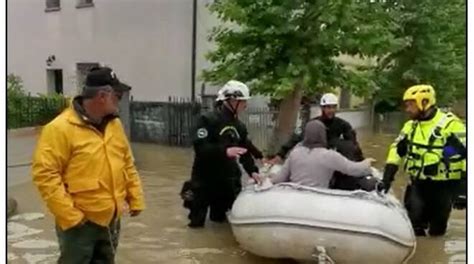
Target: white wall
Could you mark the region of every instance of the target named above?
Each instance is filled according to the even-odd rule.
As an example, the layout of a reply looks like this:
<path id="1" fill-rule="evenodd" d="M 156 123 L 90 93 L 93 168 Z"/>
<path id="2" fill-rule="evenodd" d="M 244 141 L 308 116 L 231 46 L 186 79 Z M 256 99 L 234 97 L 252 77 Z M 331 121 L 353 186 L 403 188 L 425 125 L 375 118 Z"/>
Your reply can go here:
<path id="1" fill-rule="evenodd" d="M 201 90 L 201 86 L 203 82 L 200 78 L 201 73 L 203 69 L 209 68 L 212 64 L 205 59 L 206 53 L 213 49 L 217 48 L 216 47 L 215 43 L 211 42 L 207 40 L 209 33 L 213 26 L 217 25 L 219 21 L 216 16 L 212 15 L 206 6 L 206 4 L 211 3 L 213 0 L 198 0 L 197 11 L 197 19 L 196 54 L 196 77 L 195 81 L 196 89 L 196 96 L 200 96 Z M 217 93 L 219 87 L 211 86 L 210 84 L 206 84 L 206 94 Z"/>
<path id="2" fill-rule="evenodd" d="M 14 73 L 21 76 L 24 81 L 25 88 L 33 93 L 47 93 L 46 65 L 45 61 L 49 55 L 56 55 L 56 60 L 50 68 L 63 68 L 64 92 L 69 95 L 76 95 L 76 62 L 94 62 L 105 63 L 114 69 L 119 78 L 133 87 L 132 94 L 136 100 L 165 100 L 169 95 L 191 97 L 192 13 L 192 0 L 94 0 L 95 7 L 76 9 L 76 0 L 61 0 L 61 10 L 57 12 L 45 12 L 45 0 L 8 0 L 7 67 L 8 73 Z"/>

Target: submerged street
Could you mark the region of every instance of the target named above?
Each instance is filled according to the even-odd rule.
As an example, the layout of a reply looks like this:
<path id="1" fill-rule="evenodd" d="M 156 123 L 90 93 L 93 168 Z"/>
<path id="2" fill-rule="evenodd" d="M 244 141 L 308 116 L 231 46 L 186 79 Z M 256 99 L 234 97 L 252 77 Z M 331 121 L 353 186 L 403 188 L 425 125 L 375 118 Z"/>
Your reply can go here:
<path id="1" fill-rule="evenodd" d="M 266 259 L 255 256 L 242 250 L 235 241 L 228 225 L 206 222 L 206 228 L 198 230 L 187 229 L 187 211 L 182 207 L 179 193 L 182 183 L 189 177 L 193 156 L 192 149 L 176 148 L 147 144 L 133 144 L 134 155 L 140 172 L 145 190 L 147 208 L 138 218 L 123 217 L 122 230 L 116 261 L 121 264 L 156 263 L 236 263 L 292 263 L 291 261 Z M 13 264 L 20 263 L 56 263 L 58 251 L 53 219 L 48 213 L 30 179 L 27 169 L 11 168 L 8 177 L 9 181 L 8 194 L 16 199 L 19 205 L 19 215 L 8 222 L 8 262 Z M 466 212 L 454 210 L 451 216 L 447 236 L 440 238 L 418 238 L 416 253 L 410 263 L 424 264 L 433 263 L 466 263 Z M 385 159 L 387 147 L 393 139 L 393 135 L 371 135 L 362 133 L 360 137 L 365 156 L 377 159 L 376 167 L 381 168 Z M 29 156 L 21 153 L 21 147 L 24 154 L 34 141 L 33 137 L 21 139 L 31 143 L 15 145 L 15 139 L 9 142 L 9 154 Z M 405 178 L 398 176 L 394 189 L 398 197 L 402 194 Z M 24 181 L 14 181 L 22 176 Z"/>

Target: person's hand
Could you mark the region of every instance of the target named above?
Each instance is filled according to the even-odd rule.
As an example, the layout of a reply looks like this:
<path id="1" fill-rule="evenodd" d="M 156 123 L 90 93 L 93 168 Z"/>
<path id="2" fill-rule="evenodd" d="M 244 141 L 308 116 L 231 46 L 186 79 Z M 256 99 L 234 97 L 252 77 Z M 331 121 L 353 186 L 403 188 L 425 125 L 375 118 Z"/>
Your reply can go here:
<path id="1" fill-rule="evenodd" d="M 232 159 L 239 158 L 239 157 L 247 152 L 247 149 L 239 147 L 231 147 L 226 149 L 226 153 L 227 157 Z"/>
<path id="2" fill-rule="evenodd" d="M 391 187 L 390 185 L 392 184 L 388 183 L 388 184 L 383 181 L 378 181 L 376 185 L 376 190 L 377 192 L 386 194 L 390 188 Z"/>
<path id="3" fill-rule="evenodd" d="M 364 162 L 369 163 L 369 165 L 371 165 L 377 161 L 373 158 L 366 158 L 365 160 L 364 158 Z"/>
<path id="4" fill-rule="evenodd" d="M 140 210 L 130 210 L 130 215 L 131 217 L 135 217 L 139 215 L 142 211 Z"/>
<path id="5" fill-rule="evenodd" d="M 263 176 L 262 176 L 259 174 L 255 172 L 254 173 L 253 172 L 251 176 L 255 181 L 256 183 L 260 185 L 261 183 L 262 185 L 263 180 Z"/>

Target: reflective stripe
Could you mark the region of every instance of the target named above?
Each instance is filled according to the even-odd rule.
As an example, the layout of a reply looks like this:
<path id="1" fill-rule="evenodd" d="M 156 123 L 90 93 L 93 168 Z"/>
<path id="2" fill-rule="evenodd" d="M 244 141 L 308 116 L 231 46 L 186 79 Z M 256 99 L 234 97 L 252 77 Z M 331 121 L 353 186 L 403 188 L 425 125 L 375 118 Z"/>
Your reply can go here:
<path id="1" fill-rule="evenodd" d="M 429 148 L 429 145 L 420 144 L 418 143 L 413 143 L 412 141 L 411 145 L 418 147 L 418 148 L 427 149 Z M 445 147 L 443 146 L 438 146 L 434 145 L 430 147 L 433 149 L 442 149 Z"/>
<path id="2" fill-rule="evenodd" d="M 443 137 L 442 136 L 441 134 L 441 130 L 447 127 L 454 121 L 453 116 L 451 113 L 442 113 L 443 115 L 441 119 L 438 122 L 433 128 L 431 132 L 430 139 L 430 141 L 434 141 L 434 139 Z M 446 123 L 446 122 L 448 122 L 447 126 Z"/>
<path id="3" fill-rule="evenodd" d="M 234 132 L 235 132 L 235 133 L 240 139 L 240 135 L 236 128 L 233 126 L 227 126 L 223 128 L 219 133 L 219 135 L 223 135 L 226 131 L 230 130 Z"/>

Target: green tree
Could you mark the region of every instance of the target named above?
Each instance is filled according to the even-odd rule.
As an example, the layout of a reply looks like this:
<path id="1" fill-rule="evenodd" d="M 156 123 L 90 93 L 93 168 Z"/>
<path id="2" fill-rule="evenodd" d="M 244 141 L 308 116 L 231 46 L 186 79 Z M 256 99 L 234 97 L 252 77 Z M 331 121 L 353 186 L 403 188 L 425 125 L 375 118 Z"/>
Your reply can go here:
<path id="1" fill-rule="evenodd" d="M 9 74 L 7 77 L 7 97 L 13 97 L 26 96 L 26 93 L 23 88 L 23 82 L 21 78 L 21 77 L 18 76 L 13 74 Z"/>
<path id="2" fill-rule="evenodd" d="M 398 50 L 394 50 L 382 58 L 374 74 L 381 89 L 379 94 L 381 99 L 391 101 L 394 105 L 398 104 L 404 91 L 408 86 L 419 83 L 427 83 L 433 85 L 436 89 L 438 102 L 443 105 L 448 104 L 457 99 L 465 98 L 466 94 L 466 9 L 466 2 L 462 0 L 452 0 L 448 1 L 436 0 L 401 0 L 397 1 L 389 1 L 390 7 L 389 14 L 400 27 L 392 27 L 394 36 L 402 37 L 408 40 L 407 45 Z"/>
<path id="3" fill-rule="evenodd" d="M 214 84 L 222 84 L 230 79 L 235 79 L 247 82 L 254 93 L 268 95 L 279 101 L 279 113 L 276 143 L 285 140 L 294 127 L 302 95 L 310 96 L 337 87 L 351 90 L 354 94 L 363 95 L 371 93 L 371 81 L 373 72 L 363 69 L 354 71 L 335 59 L 342 54 L 357 55 L 361 58 L 378 57 L 404 46 L 405 40 L 393 38 L 392 32 L 398 31 L 398 27 L 386 10 L 386 3 L 346 0 L 220 0 L 211 4 L 210 9 L 223 23 L 212 30 L 209 39 L 217 44 L 217 49 L 207 54 L 207 59 L 213 63 L 213 67 L 203 72 L 204 79 Z"/>

